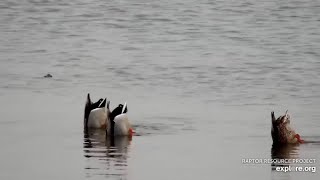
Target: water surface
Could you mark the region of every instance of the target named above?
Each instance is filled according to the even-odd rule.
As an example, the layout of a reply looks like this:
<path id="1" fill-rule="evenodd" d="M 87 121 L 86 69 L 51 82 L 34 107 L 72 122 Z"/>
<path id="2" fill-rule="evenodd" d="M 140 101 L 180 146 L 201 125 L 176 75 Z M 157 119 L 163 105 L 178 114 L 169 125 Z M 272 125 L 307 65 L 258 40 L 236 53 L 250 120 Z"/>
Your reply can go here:
<path id="1" fill-rule="evenodd" d="M 0 99 L 1 103 L 0 136 L 1 179 L 178 179 L 210 179 L 214 178 L 233 179 L 319 179 L 319 173 L 301 172 L 280 173 L 273 170 L 277 164 L 242 164 L 242 158 L 312 158 L 318 160 L 312 166 L 319 168 L 320 128 L 319 124 L 320 86 L 320 32 L 320 4 L 318 0 L 266 1 L 243 0 L 239 1 L 175 0 L 171 1 L 122 0 L 112 1 L 91 0 L 59 1 L 46 0 L 0 1 Z M 83 132 L 83 113 L 85 98 L 89 91 L 94 101 L 103 96 L 111 100 L 111 108 L 116 107 L 118 103 L 128 102 L 129 116 L 137 133 L 132 139 L 107 139 L 102 131 Z M 270 113 L 273 109 L 277 116 L 288 110 L 291 115 L 293 125 L 308 143 L 293 147 L 273 148 L 270 134 Z M 54 78 L 42 78 L 49 72 Z"/>

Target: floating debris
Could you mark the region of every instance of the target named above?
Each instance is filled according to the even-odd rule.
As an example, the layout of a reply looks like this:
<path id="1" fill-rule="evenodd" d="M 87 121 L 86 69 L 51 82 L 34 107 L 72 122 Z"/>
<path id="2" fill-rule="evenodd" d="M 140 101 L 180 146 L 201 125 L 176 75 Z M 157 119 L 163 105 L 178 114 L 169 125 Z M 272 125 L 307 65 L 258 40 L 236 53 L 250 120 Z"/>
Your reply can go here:
<path id="1" fill-rule="evenodd" d="M 54 77 L 50 74 L 48 74 L 43 77 L 45 78 L 50 78 Z"/>

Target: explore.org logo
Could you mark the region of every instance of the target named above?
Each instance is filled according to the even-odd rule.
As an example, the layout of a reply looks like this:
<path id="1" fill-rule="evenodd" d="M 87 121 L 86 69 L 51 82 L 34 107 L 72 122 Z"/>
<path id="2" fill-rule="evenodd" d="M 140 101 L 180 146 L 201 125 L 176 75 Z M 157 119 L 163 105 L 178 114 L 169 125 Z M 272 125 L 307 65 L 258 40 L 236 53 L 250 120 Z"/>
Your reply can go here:
<path id="1" fill-rule="evenodd" d="M 250 165 L 251 164 L 271 164 L 274 168 L 272 169 L 278 172 L 310 172 L 315 173 L 317 169 L 316 165 L 315 167 L 316 159 L 272 159 L 264 158 L 266 159 L 260 158 L 244 158 L 241 160 L 242 164 Z M 310 166 L 313 164 L 314 164 L 314 166 Z"/>

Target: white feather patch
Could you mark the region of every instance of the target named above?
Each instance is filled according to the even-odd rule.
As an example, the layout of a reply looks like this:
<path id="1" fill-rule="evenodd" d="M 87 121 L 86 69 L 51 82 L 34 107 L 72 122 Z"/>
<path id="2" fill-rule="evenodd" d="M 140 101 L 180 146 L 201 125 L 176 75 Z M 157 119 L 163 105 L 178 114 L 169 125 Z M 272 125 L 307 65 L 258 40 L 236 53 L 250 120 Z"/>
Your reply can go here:
<path id="1" fill-rule="evenodd" d="M 114 120 L 115 123 L 114 130 L 115 135 L 128 135 L 129 131 L 129 128 L 131 128 L 131 126 L 129 122 L 127 114 L 121 114 L 117 116 L 116 116 Z"/>
<path id="2" fill-rule="evenodd" d="M 126 108 L 127 104 L 127 102 L 125 102 L 124 106 L 123 106 L 121 114 L 122 113 L 123 114 Z"/>
<path id="3" fill-rule="evenodd" d="M 100 128 L 106 125 L 107 115 L 106 110 L 105 112 L 105 108 L 97 108 L 93 110 L 92 110 L 89 115 L 88 122 L 88 127 L 91 128 Z"/>

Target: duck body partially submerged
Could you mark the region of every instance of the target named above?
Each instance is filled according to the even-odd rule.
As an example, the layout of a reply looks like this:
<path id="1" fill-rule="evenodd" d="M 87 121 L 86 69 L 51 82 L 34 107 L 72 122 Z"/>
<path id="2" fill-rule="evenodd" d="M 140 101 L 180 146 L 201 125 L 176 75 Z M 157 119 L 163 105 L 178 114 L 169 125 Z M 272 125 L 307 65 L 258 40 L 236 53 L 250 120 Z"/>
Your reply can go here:
<path id="1" fill-rule="evenodd" d="M 106 126 L 110 112 L 108 107 L 110 102 L 105 99 L 100 98 L 97 102 L 93 103 L 92 102 L 90 96 L 90 94 L 88 93 L 85 107 L 84 118 L 84 127 L 87 128 L 106 128 Z M 107 103 L 107 107 L 106 105 Z"/>
<path id="2" fill-rule="evenodd" d="M 84 127 L 87 128 L 102 128 L 106 130 L 106 134 L 109 136 L 132 136 L 134 132 L 130 123 L 127 113 L 128 112 L 127 103 L 123 104 L 119 104 L 111 113 L 109 106 L 110 106 L 110 102 L 105 99 L 100 98 L 97 102 L 93 103 L 92 102 L 90 96 L 90 94 L 88 93 L 86 102 L 85 106 L 84 119 Z"/>
<path id="3" fill-rule="evenodd" d="M 271 130 L 271 134 L 273 141 L 274 144 L 299 144 L 304 142 L 301 138 L 299 134 L 297 134 L 291 126 L 290 121 L 290 116 L 287 111 L 286 111 L 285 115 L 280 116 L 276 119 L 273 110 L 271 113 L 272 125 Z"/>
<path id="4" fill-rule="evenodd" d="M 111 136 L 132 136 L 133 134 L 133 130 L 128 117 L 127 114 L 128 111 L 127 104 L 126 102 L 124 105 L 120 104 L 110 113 L 109 122 L 107 129 L 107 134 Z"/>

